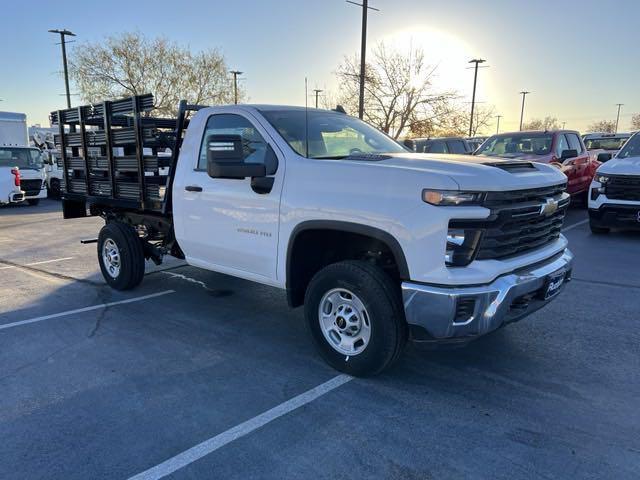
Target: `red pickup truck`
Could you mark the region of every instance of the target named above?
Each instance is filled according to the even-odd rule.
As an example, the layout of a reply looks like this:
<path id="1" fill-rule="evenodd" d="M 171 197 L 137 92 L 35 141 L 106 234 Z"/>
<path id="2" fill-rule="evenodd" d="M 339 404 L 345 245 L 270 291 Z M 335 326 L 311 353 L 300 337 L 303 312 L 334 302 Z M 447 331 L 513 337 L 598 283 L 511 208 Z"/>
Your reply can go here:
<path id="1" fill-rule="evenodd" d="M 573 196 L 586 193 L 600 162 L 590 156 L 578 132 L 569 130 L 553 130 L 551 131 L 529 131 L 506 133 L 495 135 L 487 139 L 474 154 L 484 156 L 505 159 L 518 159 L 551 164 L 559 168 L 568 178 L 567 190 Z"/>

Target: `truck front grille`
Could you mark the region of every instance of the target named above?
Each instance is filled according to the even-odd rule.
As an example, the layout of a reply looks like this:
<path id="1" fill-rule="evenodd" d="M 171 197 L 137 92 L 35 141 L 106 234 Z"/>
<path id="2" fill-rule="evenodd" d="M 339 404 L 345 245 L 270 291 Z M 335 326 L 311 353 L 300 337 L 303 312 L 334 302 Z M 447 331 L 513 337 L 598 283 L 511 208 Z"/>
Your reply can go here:
<path id="1" fill-rule="evenodd" d="M 491 209 L 491 214 L 487 220 L 470 222 L 466 221 L 451 221 L 450 228 L 476 229 L 481 231 L 481 237 L 474 258 L 480 260 L 505 258 L 525 253 L 544 246 L 558 239 L 561 231 L 566 211 L 570 202 L 570 196 L 565 192 L 566 184 L 559 184 L 551 187 L 503 192 L 488 192 L 484 206 Z"/>
<path id="2" fill-rule="evenodd" d="M 640 201 L 640 176 L 611 176 L 605 188 L 605 195 L 610 199 L 615 200 Z"/>
<path id="3" fill-rule="evenodd" d="M 42 180 L 38 179 L 21 179 L 20 186 L 21 190 L 25 191 L 25 196 L 35 196 L 39 195 L 42 187 Z"/>

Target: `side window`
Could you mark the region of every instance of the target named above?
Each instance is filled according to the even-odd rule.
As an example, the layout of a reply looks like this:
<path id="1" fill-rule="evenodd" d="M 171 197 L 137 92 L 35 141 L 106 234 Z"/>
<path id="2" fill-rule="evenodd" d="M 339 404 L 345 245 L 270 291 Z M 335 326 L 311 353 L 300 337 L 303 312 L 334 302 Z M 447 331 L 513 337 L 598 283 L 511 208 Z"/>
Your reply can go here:
<path id="1" fill-rule="evenodd" d="M 453 140 L 447 142 L 447 148 L 448 146 L 449 153 L 456 154 L 463 154 L 467 153 L 467 151 L 463 142 L 459 140 Z"/>
<path id="2" fill-rule="evenodd" d="M 572 149 L 576 150 L 578 154 L 581 154 L 583 151 L 582 145 L 579 138 L 576 134 L 570 133 L 566 135 L 569 144 L 569 148 Z"/>
<path id="3" fill-rule="evenodd" d="M 445 142 L 440 140 L 434 140 L 425 148 L 425 152 L 432 153 L 447 153 L 447 150 Z"/>
<path id="4" fill-rule="evenodd" d="M 567 140 L 564 134 L 559 134 L 556 139 L 555 154 L 558 158 L 561 157 L 563 151 L 569 149 L 569 145 Z"/>
<path id="5" fill-rule="evenodd" d="M 243 149 L 243 158 L 245 163 L 265 163 L 267 168 L 267 174 L 270 175 L 274 174 L 277 168 L 277 159 L 270 147 L 250 121 L 244 117 L 234 114 L 218 114 L 210 116 L 206 125 L 199 156 L 198 163 L 198 170 L 207 170 L 207 141 L 208 136 L 216 134 L 229 135 L 240 135 L 242 139 Z"/>

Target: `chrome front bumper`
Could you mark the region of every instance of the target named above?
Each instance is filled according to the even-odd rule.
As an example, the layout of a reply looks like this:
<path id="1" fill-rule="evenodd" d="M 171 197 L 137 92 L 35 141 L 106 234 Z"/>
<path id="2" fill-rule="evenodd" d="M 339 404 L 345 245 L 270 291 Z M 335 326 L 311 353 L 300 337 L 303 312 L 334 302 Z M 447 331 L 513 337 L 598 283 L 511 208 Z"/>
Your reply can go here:
<path id="1" fill-rule="evenodd" d="M 465 342 L 490 332 L 504 325 L 518 320 L 547 304 L 557 296 L 571 278 L 573 255 L 566 248 L 563 252 L 547 260 L 513 272 L 498 278 L 490 284 L 478 286 L 433 286 L 408 282 L 403 282 L 402 289 L 405 315 L 415 341 L 443 343 L 452 342 Z M 549 281 L 557 281 L 558 277 L 565 280 L 552 297 L 545 297 Z"/>

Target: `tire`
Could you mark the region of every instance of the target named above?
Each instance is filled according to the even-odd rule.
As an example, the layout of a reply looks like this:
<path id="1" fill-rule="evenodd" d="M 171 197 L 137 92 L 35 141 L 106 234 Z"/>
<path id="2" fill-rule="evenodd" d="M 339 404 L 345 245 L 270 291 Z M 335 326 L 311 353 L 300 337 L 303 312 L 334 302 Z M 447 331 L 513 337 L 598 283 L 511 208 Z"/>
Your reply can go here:
<path id="1" fill-rule="evenodd" d="M 305 315 L 307 326 L 320 354 L 327 363 L 337 370 L 355 376 L 368 376 L 375 375 L 390 367 L 400 356 L 406 343 L 408 332 L 399 288 L 385 272 L 378 267 L 362 261 L 345 261 L 329 265 L 320 271 L 312 278 L 305 295 Z M 342 339 L 348 342 L 358 339 L 352 346 L 351 354 L 342 349 Z M 351 333 L 350 328 L 355 331 L 358 327 L 358 333 Z M 321 315 L 321 307 L 325 313 Z"/>
<path id="2" fill-rule="evenodd" d="M 97 253 L 101 271 L 106 282 L 113 288 L 117 290 L 126 290 L 134 288 L 140 284 L 144 276 L 145 268 L 145 257 L 142 242 L 133 227 L 120 222 L 109 222 L 101 229 L 98 239 Z"/>
<path id="3" fill-rule="evenodd" d="M 590 229 L 592 233 L 597 235 L 602 234 L 606 234 L 610 232 L 609 228 L 595 226 L 593 223 L 590 223 Z"/>
<path id="4" fill-rule="evenodd" d="M 58 178 L 54 178 L 50 180 L 50 182 L 49 193 L 52 198 L 56 199 L 60 198 L 61 192 L 60 180 L 56 179 Z"/>
<path id="5" fill-rule="evenodd" d="M 28 199 L 27 201 L 30 206 L 37 206 L 39 203 L 40 199 L 36 199 L 38 198 L 34 199 Z"/>

